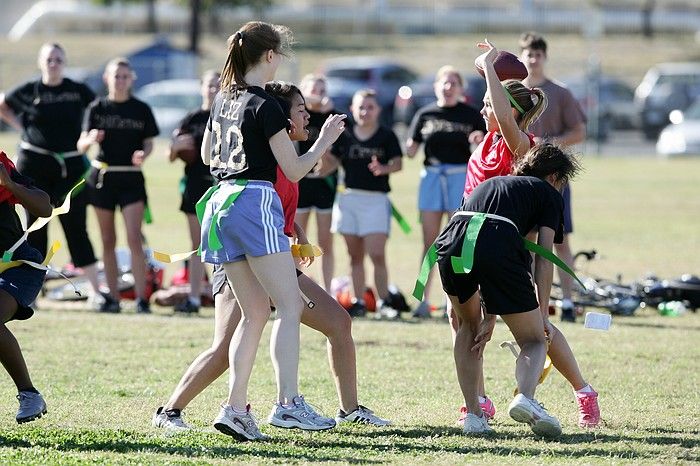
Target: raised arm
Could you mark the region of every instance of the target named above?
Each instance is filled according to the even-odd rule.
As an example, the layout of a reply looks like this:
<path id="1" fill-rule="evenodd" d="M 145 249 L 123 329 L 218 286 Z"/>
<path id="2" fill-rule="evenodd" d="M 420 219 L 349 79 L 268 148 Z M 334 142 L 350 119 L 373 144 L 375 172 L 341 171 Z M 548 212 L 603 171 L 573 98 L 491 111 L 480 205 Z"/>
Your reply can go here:
<path id="1" fill-rule="evenodd" d="M 486 39 L 485 42 L 477 44 L 479 47 L 488 50 L 476 59 L 482 63 L 485 74 L 487 86 L 487 96 L 488 96 L 498 124 L 499 130 L 505 141 L 509 149 L 516 158 L 525 154 L 530 149 L 530 143 L 527 134 L 521 131 L 513 114 L 513 109 L 506 94 L 506 92 L 498 78 L 493 63 L 499 51 Z"/>
<path id="2" fill-rule="evenodd" d="M 270 147 L 282 170 L 289 180 L 293 182 L 297 182 L 313 169 L 314 166 L 323 155 L 330 147 L 344 130 L 345 126 L 344 120 L 346 115 L 330 115 L 321 129 L 319 137 L 307 153 L 297 157 L 296 151 L 285 129 L 279 131 L 270 138 Z"/>

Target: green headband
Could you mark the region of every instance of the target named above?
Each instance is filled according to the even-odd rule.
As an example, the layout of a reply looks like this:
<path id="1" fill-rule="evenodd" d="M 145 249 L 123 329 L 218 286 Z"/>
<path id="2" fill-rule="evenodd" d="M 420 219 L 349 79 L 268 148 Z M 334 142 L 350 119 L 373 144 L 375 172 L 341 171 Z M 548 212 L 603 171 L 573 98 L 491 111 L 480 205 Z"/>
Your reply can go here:
<path id="1" fill-rule="evenodd" d="M 506 95 L 514 108 L 519 111 L 520 114 L 525 114 L 525 112 L 522 108 L 515 100 L 509 92 L 505 86 L 503 86 Z"/>

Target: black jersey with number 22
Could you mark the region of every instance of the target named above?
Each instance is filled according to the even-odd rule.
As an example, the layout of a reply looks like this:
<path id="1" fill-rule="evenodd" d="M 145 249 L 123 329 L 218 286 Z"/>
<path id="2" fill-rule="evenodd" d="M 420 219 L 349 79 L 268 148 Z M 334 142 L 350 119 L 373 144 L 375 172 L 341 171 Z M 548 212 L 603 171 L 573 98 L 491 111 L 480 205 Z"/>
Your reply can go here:
<path id="1" fill-rule="evenodd" d="M 258 86 L 250 86 L 244 90 L 233 93 L 220 92 L 215 98 L 207 126 L 210 133 L 210 173 L 218 180 L 240 179 L 261 180 L 275 182 L 277 163 L 269 143 L 270 137 L 287 127 L 288 121 L 277 101 Z"/>

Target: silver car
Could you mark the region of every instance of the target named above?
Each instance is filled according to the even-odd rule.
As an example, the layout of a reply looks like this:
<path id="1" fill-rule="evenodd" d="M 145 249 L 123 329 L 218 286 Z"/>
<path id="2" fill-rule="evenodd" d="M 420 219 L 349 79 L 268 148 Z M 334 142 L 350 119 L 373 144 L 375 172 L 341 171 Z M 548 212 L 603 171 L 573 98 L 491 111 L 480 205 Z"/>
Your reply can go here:
<path id="1" fill-rule="evenodd" d="M 700 155 L 700 98 L 684 111 L 676 110 L 671 112 L 670 117 L 673 123 L 662 130 L 656 145 L 657 154 L 666 156 L 679 155 Z"/>
<path id="2" fill-rule="evenodd" d="M 167 136 L 178 127 L 183 118 L 191 111 L 198 109 L 202 104 L 200 80 L 194 79 L 171 79 L 154 82 L 143 86 L 136 93 L 137 98 L 147 103 L 151 108 L 162 135 Z"/>

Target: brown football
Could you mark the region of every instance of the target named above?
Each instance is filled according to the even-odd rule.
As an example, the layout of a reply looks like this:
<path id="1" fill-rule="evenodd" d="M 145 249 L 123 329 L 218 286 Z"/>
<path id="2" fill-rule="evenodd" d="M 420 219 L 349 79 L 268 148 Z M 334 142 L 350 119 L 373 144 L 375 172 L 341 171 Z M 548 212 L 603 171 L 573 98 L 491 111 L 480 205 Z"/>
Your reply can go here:
<path id="1" fill-rule="evenodd" d="M 190 164 L 194 162 L 197 158 L 199 154 L 195 147 L 190 149 L 182 149 L 176 152 L 175 157 L 183 160 L 186 164 Z M 180 129 L 176 129 L 173 133 L 173 139 L 177 138 L 180 135 L 187 134 Z"/>
<path id="2" fill-rule="evenodd" d="M 512 53 L 505 51 L 499 51 L 494 61 L 494 68 L 498 77 L 499 81 L 511 79 L 523 80 L 529 75 L 524 64 Z M 480 75 L 485 77 L 485 72 L 484 72 L 481 61 L 475 61 L 475 64 L 477 71 Z"/>

